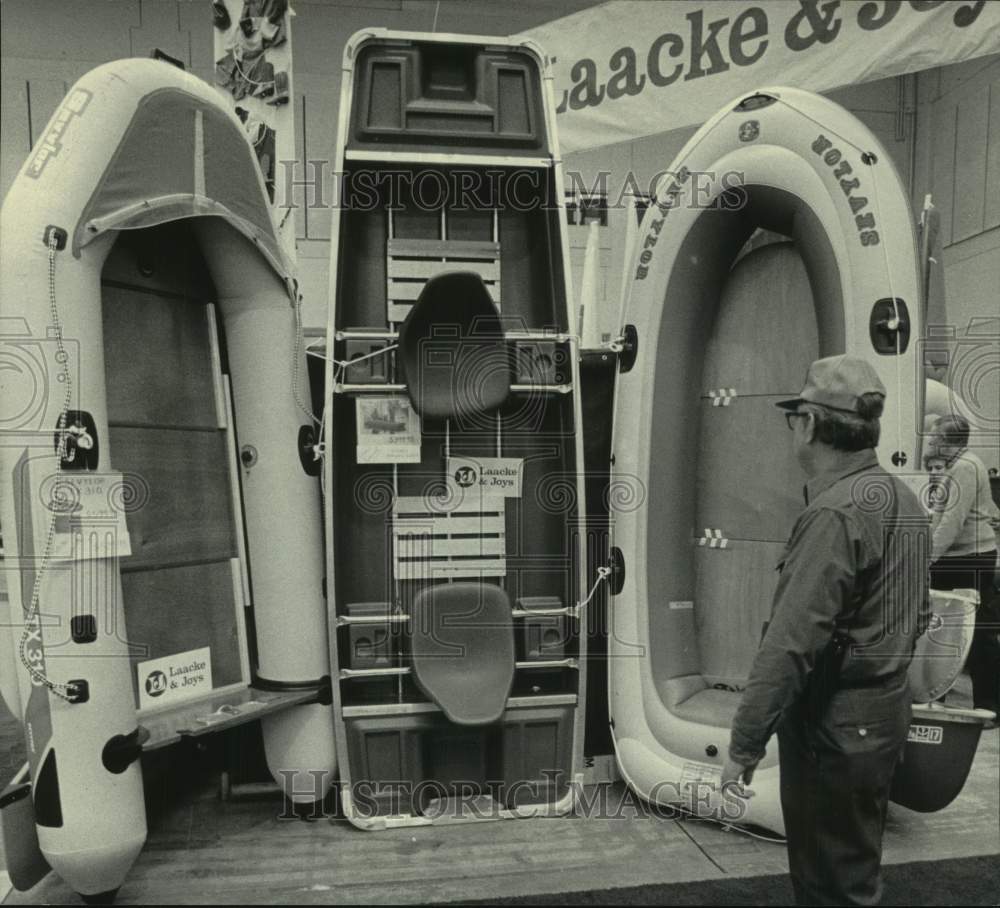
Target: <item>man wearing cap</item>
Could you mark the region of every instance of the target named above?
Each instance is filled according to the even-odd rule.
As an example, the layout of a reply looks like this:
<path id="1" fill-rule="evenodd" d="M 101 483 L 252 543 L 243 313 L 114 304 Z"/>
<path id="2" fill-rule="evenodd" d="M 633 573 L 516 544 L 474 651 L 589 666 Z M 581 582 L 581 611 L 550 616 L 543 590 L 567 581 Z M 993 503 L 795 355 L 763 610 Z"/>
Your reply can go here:
<path id="1" fill-rule="evenodd" d="M 914 493 L 880 467 L 875 454 L 886 390 L 870 363 L 856 357 L 842 355 L 817 360 L 810 367 L 800 397 L 777 404 L 785 410 L 797 458 L 807 476 L 806 505 L 795 524 L 782 559 L 771 616 L 732 727 L 729 758 L 723 771 L 722 784 L 749 784 L 773 732 L 778 736 L 781 796 L 791 877 L 798 904 L 877 905 L 881 896 L 881 846 L 891 780 L 904 747 L 911 715 L 907 673 L 916 640 L 931 618 L 926 579 L 930 524 Z"/>

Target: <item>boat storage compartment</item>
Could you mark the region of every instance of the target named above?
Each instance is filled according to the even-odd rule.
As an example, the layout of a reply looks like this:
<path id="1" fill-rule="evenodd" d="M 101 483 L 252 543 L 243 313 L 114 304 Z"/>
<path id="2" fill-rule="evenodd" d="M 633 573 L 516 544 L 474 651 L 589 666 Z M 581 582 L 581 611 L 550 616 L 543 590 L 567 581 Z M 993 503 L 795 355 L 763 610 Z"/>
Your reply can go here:
<path id="1" fill-rule="evenodd" d="M 471 728 L 457 727 L 436 713 L 349 718 L 346 723 L 349 760 L 352 768 L 350 801 L 363 819 L 394 816 L 424 816 L 446 810 L 451 800 L 458 816 L 473 798 L 490 797 L 492 810 L 559 802 L 566 795 L 571 780 L 555 768 L 565 764 L 573 746 L 573 706 L 510 708 L 498 724 Z"/>
<path id="2" fill-rule="evenodd" d="M 545 151 L 546 133 L 538 66 L 525 51 L 515 47 L 458 46 L 429 41 L 394 45 L 375 43 L 361 49 L 356 60 L 351 140 L 351 148 L 429 149 L 449 146 L 500 149 L 515 154 L 518 150 L 540 153 Z"/>

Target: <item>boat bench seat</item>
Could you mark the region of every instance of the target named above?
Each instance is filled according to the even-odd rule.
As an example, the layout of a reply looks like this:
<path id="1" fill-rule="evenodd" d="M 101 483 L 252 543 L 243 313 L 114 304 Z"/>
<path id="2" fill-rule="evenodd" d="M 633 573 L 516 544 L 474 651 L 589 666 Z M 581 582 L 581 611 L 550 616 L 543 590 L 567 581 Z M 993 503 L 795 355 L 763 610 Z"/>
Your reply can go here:
<path id="1" fill-rule="evenodd" d="M 708 686 L 701 675 L 688 675 L 667 680 L 658 685 L 661 698 L 670 712 L 679 718 L 700 724 L 725 728 L 730 728 L 742 696 L 738 692 L 716 689 Z"/>

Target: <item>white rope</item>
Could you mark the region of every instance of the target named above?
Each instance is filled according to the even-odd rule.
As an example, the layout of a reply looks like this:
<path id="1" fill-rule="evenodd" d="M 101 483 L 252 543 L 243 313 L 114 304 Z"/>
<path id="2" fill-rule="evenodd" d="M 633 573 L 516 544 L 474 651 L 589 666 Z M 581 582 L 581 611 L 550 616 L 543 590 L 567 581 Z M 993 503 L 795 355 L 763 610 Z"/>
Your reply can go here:
<path id="1" fill-rule="evenodd" d="M 335 366 L 334 375 L 334 383 L 339 383 L 346 369 L 364 361 L 378 357 L 397 349 L 399 344 L 392 344 L 350 360 L 339 360 L 318 350 L 306 349 L 307 354 L 331 363 Z"/>
<path id="2" fill-rule="evenodd" d="M 42 580 L 48 566 L 54 542 L 57 515 L 54 500 L 50 505 L 51 515 L 42 554 L 35 573 L 30 605 L 23 621 L 23 630 L 19 645 L 19 659 L 34 683 L 41 684 L 54 694 L 67 702 L 74 702 L 73 694 L 74 686 L 51 681 L 44 672 L 28 661 L 26 652 L 31 626 L 40 619 L 38 615 Z M 58 444 L 57 449 L 57 469 L 61 469 L 66 453 L 67 437 L 66 424 L 72 401 L 72 385 L 67 353 L 63 343 L 62 330 L 57 307 L 55 283 L 55 263 L 58 240 L 53 229 L 50 233 L 48 244 L 48 290 L 51 321 L 57 348 L 56 359 L 62 370 L 59 378 L 65 386 L 64 400 L 57 423 Z"/>
<path id="3" fill-rule="evenodd" d="M 578 603 L 578 607 L 582 609 L 587 607 L 591 601 L 601 583 L 606 581 L 610 576 L 612 572 L 611 566 L 602 566 L 597 569 L 598 576 L 585 599 Z"/>

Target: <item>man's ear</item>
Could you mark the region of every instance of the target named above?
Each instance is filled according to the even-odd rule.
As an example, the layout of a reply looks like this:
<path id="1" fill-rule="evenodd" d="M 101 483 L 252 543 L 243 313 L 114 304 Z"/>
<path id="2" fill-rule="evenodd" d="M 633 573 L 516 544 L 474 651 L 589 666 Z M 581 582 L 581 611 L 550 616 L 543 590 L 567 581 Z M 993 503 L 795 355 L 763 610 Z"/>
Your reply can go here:
<path id="1" fill-rule="evenodd" d="M 803 430 L 805 437 L 805 443 L 810 444 L 815 440 L 816 426 L 816 417 L 814 413 L 807 411 L 806 414 L 806 418 L 803 423 Z"/>

